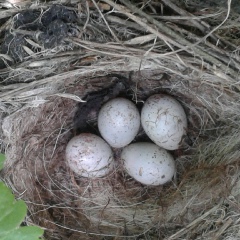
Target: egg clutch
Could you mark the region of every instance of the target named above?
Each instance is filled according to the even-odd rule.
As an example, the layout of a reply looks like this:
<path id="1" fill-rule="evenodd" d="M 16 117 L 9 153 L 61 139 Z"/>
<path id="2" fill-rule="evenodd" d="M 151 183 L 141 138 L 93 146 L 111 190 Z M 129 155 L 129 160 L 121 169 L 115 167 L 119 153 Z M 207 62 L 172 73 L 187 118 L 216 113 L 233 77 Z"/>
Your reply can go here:
<path id="1" fill-rule="evenodd" d="M 183 108 L 179 102 L 169 95 L 163 94 L 154 94 L 145 101 L 140 113 L 135 104 L 126 98 L 118 97 L 110 100 L 103 105 L 99 111 L 97 123 L 101 137 L 91 133 L 82 133 L 72 138 L 67 145 L 66 150 L 66 160 L 70 168 L 77 174 L 83 177 L 94 178 L 104 177 L 112 172 L 117 164 L 114 160 L 114 149 L 122 148 L 121 158 L 125 171 L 134 179 L 142 184 L 155 186 L 164 184 L 172 179 L 176 171 L 175 160 L 168 150 L 175 150 L 179 148 L 182 138 L 186 134 L 187 124 L 187 118 Z M 141 125 L 146 134 L 153 142 L 139 142 L 131 143 L 135 138 L 139 131 Z"/>

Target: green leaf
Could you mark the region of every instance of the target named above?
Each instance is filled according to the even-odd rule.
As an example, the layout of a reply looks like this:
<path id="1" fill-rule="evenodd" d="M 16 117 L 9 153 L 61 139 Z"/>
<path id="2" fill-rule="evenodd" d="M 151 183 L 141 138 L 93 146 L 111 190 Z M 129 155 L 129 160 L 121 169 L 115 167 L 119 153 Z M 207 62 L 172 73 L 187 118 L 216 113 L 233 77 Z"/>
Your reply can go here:
<path id="1" fill-rule="evenodd" d="M 44 231 L 40 228 L 35 226 L 24 226 L 26 227 L 22 227 L 15 230 L 6 236 L 7 237 L 0 238 L 0 240 L 39 240 L 39 237 L 43 235 Z"/>
<path id="2" fill-rule="evenodd" d="M 11 212 L 11 209 L 15 202 L 15 200 L 13 195 L 10 189 L 2 182 L 0 182 L 0 215 L 0 224 L 1 222 L 1 221 L 5 216 Z M 1 232 L 1 227 L 0 230 Z"/>
<path id="3" fill-rule="evenodd" d="M 1 153 L 0 154 L 0 170 L 3 169 L 5 159 L 5 155 Z"/>
<path id="4" fill-rule="evenodd" d="M 0 222 L 0 237 L 3 236 L 19 227 L 19 226 L 23 221 L 25 217 L 27 212 L 27 208 L 25 203 L 22 201 L 16 201 L 11 207 L 10 212 L 8 209 L 8 213 Z"/>
<path id="5" fill-rule="evenodd" d="M 15 229 L 21 224 L 25 217 L 27 212 L 27 207 L 24 201 L 20 200 L 21 201 L 15 201 L 14 197 L 10 190 L 1 182 L 0 183 L 0 191 L 1 195 L 0 200 L 0 213 L 1 211 L 0 220 L 0 237 L 4 236 L 6 234 L 11 231 Z"/>
<path id="6" fill-rule="evenodd" d="M 43 234 L 43 230 L 41 228 L 32 226 L 28 227 L 19 227 L 25 217 L 27 213 L 27 207 L 24 201 L 21 200 L 17 201 L 15 200 L 14 196 L 10 190 L 3 182 L 0 182 L 0 240 L 37 240 Z"/>

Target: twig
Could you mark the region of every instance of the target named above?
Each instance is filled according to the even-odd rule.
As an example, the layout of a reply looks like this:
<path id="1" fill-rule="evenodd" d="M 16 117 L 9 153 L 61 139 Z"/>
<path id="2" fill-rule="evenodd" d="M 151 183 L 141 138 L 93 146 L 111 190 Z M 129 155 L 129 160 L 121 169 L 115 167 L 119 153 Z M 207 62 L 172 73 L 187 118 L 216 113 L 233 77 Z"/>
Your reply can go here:
<path id="1" fill-rule="evenodd" d="M 193 18 L 193 15 L 189 13 L 185 10 L 179 7 L 173 3 L 169 0 L 162 0 L 163 2 L 164 3 L 169 7 L 173 9 L 173 10 L 181 15 L 186 16 L 192 16 Z M 210 30 L 208 29 L 196 20 L 194 19 L 189 19 L 189 21 L 193 23 L 202 33 L 208 32 Z M 218 39 L 212 34 L 211 33 L 211 38 L 217 42 Z"/>
<path id="2" fill-rule="evenodd" d="M 12 9 L 10 10 L 0 10 L 0 19 L 4 19 L 5 18 L 10 17 L 19 12 L 21 11 L 18 9 Z"/>
<path id="3" fill-rule="evenodd" d="M 119 39 L 117 37 L 113 31 L 110 27 L 108 23 L 103 15 L 95 1 L 96 0 L 91 0 L 101 16 L 107 27 L 112 35 L 116 41 L 120 43 Z"/>
<path id="4" fill-rule="evenodd" d="M 160 32 L 153 27 L 146 23 L 146 19 L 140 18 L 136 16 L 129 12 L 129 9 L 121 5 L 117 4 L 110 0 L 103 0 L 117 10 L 125 15 L 137 23 L 147 31 L 152 33 L 154 34 L 164 41 L 167 41 L 176 46 L 180 48 L 184 48 L 185 47 L 173 39 L 166 35 Z M 171 31 L 170 28 L 169 30 Z"/>
<path id="5" fill-rule="evenodd" d="M 89 5 L 87 0 L 85 3 L 86 4 L 87 14 L 87 18 L 85 23 L 83 27 L 83 30 L 84 32 L 89 22 L 90 16 Z"/>
<path id="6" fill-rule="evenodd" d="M 203 50 L 206 50 L 206 46 L 210 47 L 208 49 L 211 54 L 216 58 L 222 61 L 226 64 L 236 69 L 240 69 L 240 62 L 239 64 L 238 59 L 234 58 L 234 56 L 230 55 L 229 52 L 228 52 L 223 49 L 221 49 L 217 46 L 207 41 L 205 41 L 205 45 L 199 45 L 199 48 Z M 180 28 L 176 25 L 171 25 L 170 27 L 178 31 L 179 32 L 181 32 L 188 36 L 190 38 L 196 41 L 198 41 L 201 39 L 197 35 L 184 29 Z"/>
<path id="7" fill-rule="evenodd" d="M 153 16 L 157 19 L 168 20 L 196 20 L 209 18 L 217 16 L 223 13 L 224 12 L 216 12 L 218 13 L 211 14 L 207 14 L 203 16 L 196 16 L 192 15 L 186 16 L 158 16 L 160 15 Z"/>
<path id="8" fill-rule="evenodd" d="M 157 37 L 153 34 L 148 34 L 148 35 L 137 37 L 124 42 L 124 44 L 129 45 L 138 45 L 146 43 L 155 39 Z"/>
<path id="9" fill-rule="evenodd" d="M 137 24 L 131 21 L 126 20 L 118 17 L 116 16 L 106 15 L 105 18 L 109 21 L 116 24 L 120 24 L 127 28 L 131 28 L 136 30 L 140 32 L 145 32 L 142 30 L 144 30 L 142 27 Z"/>
<path id="10" fill-rule="evenodd" d="M 204 41 L 223 25 L 227 20 L 229 17 L 230 12 L 231 8 L 231 1 L 233 0 L 228 0 L 228 9 L 227 14 L 224 20 L 217 26 L 207 34 L 200 40 L 198 42 L 194 43 L 194 47 L 195 46 Z"/>
<path id="11" fill-rule="evenodd" d="M 213 240 L 218 240 L 219 238 L 225 231 L 233 222 L 233 219 L 231 218 L 229 218 L 218 231 L 212 239 Z"/>
<path id="12" fill-rule="evenodd" d="M 214 57 L 212 56 L 206 51 L 199 49 L 196 43 L 192 44 L 192 43 L 188 41 L 180 35 L 175 32 L 162 23 L 158 21 L 131 4 L 128 0 L 120 0 L 123 4 L 127 6 L 132 12 L 137 13 L 151 23 L 161 31 L 165 34 L 159 34 L 159 32 L 154 29 L 152 29 L 147 23 L 143 24 L 143 20 L 130 13 L 129 14 L 129 10 L 119 5 L 114 3 L 110 0 L 103 0 L 107 3 L 123 13 L 133 20 L 136 21 L 143 26 L 148 30 L 160 37 L 159 35 L 161 35 L 165 41 L 169 41 L 171 43 L 175 46 L 179 47 L 180 49 L 173 52 L 167 54 L 175 54 L 178 52 L 182 51 L 186 51 L 192 54 L 193 50 L 194 54 L 199 56 L 200 58 L 209 62 L 214 66 L 216 66 L 220 69 L 225 73 L 227 72 L 233 76 L 234 78 L 238 78 L 238 73 L 233 70 L 229 68 L 229 66 L 224 64 L 220 61 Z M 205 36 L 202 40 L 207 36 L 211 35 L 216 29 L 215 27 L 215 29 Z M 175 43 L 177 42 L 172 39 L 176 39 L 179 43 Z M 192 49 L 192 51 L 189 50 Z M 169 36 L 171 37 L 166 37 Z"/>
<path id="13" fill-rule="evenodd" d="M 213 212 L 217 210 L 221 204 L 221 201 L 219 204 L 208 211 L 201 216 L 196 219 L 189 224 L 184 228 L 183 228 L 179 231 L 168 238 L 164 239 L 165 240 L 171 240 L 178 239 L 191 229 L 196 225 L 200 223 L 200 222 L 204 220 L 204 218 L 205 218 Z"/>

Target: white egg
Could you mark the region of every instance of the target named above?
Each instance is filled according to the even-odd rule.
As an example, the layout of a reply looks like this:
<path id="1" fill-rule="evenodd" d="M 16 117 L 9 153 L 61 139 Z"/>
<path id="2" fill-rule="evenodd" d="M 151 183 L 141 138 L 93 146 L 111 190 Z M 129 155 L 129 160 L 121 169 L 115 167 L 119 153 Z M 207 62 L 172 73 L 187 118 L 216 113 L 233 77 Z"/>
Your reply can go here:
<path id="1" fill-rule="evenodd" d="M 95 177 L 102 177 L 108 174 L 113 168 L 113 153 L 110 147 L 104 140 L 97 136 L 93 134 L 87 133 L 83 133 L 79 135 L 72 138 L 67 145 L 66 150 L 66 160 L 70 168 L 77 174 L 84 177 L 94 178 Z"/>
<path id="2" fill-rule="evenodd" d="M 123 98 L 116 98 L 111 100 L 104 104 L 99 113 L 98 118 L 98 128 L 102 137 L 109 143 L 112 147 L 119 148 L 123 147 L 127 145 L 134 139 L 137 134 L 139 130 L 140 124 L 140 115 L 137 108 L 132 102 L 127 99 Z"/>
<path id="3" fill-rule="evenodd" d="M 165 94 L 155 94 L 148 98 L 144 104 L 141 114 L 141 120 L 142 126 L 144 130 L 151 140 L 158 145 L 168 150 L 173 150 L 178 149 L 183 136 L 186 134 L 187 124 L 187 118 L 183 108 L 177 100 L 172 97 Z"/>
<path id="4" fill-rule="evenodd" d="M 141 183 L 147 185 L 161 185 L 166 183 L 170 181 L 174 175 L 176 170 L 174 160 L 172 156 L 164 149 L 152 143 L 142 142 L 144 143 L 134 143 L 124 148 L 121 154 L 121 158 L 123 161 L 124 166 L 128 174 L 136 180 Z"/>

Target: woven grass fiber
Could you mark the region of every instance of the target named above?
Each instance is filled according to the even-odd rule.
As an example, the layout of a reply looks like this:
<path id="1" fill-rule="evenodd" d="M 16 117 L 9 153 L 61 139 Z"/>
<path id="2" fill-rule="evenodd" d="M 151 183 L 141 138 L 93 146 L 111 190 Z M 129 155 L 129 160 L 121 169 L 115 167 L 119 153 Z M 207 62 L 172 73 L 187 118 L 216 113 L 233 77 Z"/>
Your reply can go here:
<path id="1" fill-rule="evenodd" d="M 101 240 L 134 239 L 138 240 L 177 239 L 224 239 L 231 240 L 240 239 L 240 213 L 239 209 L 240 193 L 240 81 L 239 72 L 240 66 L 239 47 L 240 25 L 238 0 L 205 1 L 149 0 L 151 1 L 105 0 L 64 1 L 30 1 L 0 2 L 0 35 L 1 39 L 0 70 L 1 149 L 6 153 L 7 160 L 0 177 L 13 191 L 17 199 L 23 199 L 28 205 L 28 214 L 24 224 L 29 225 L 37 225 L 45 229 L 44 238 L 48 240 Z M 129 85 L 128 93 L 130 99 L 140 105 L 151 94 L 164 92 L 175 97 L 184 107 L 188 120 L 187 134 L 180 149 L 171 152 L 175 158 L 177 169 L 176 177 L 166 185 L 154 187 L 141 185 L 127 175 L 120 163 L 118 151 L 116 155 L 117 166 L 111 174 L 106 177 L 98 179 L 88 179 L 77 176 L 68 167 L 64 158 L 66 145 L 73 135 L 73 119 L 79 104 L 87 94 L 107 88 L 115 81 L 123 78 Z"/>

